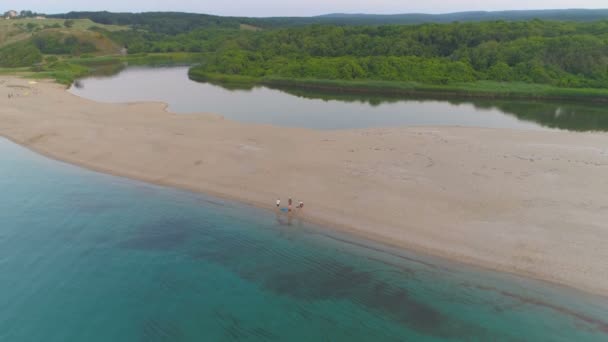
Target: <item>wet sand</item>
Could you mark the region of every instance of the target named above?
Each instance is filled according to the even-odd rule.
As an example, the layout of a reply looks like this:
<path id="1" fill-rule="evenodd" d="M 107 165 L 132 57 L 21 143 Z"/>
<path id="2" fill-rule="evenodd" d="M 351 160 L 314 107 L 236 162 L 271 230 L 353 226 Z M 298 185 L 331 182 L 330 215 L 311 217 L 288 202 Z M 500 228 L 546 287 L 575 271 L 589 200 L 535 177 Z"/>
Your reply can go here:
<path id="1" fill-rule="evenodd" d="M 392 128 L 334 131 L 320 131 L 236 123 L 212 114 L 180 115 L 167 113 L 162 103 L 109 104 L 97 103 L 70 94 L 61 86 L 47 81 L 34 84 L 24 79 L 0 76 L 0 135 L 47 156 L 95 170 L 163 185 L 186 189 L 237 200 L 273 211 L 277 196 L 286 204 L 288 196 L 306 204 L 302 214 L 308 220 L 382 242 L 471 264 L 560 283 L 598 294 L 608 294 L 608 134 L 446 127 Z"/>

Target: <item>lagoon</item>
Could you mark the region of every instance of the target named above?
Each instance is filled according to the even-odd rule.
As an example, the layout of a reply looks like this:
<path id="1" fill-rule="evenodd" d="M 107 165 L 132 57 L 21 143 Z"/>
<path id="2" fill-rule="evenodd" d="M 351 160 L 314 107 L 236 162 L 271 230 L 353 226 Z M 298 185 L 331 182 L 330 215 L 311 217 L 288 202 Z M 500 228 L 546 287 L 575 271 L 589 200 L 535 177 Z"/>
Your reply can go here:
<path id="1" fill-rule="evenodd" d="M 601 104 L 551 101 L 493 100 L 475 100 L 464 98 L 407 98 L 315 92 L 292 89 L 272 89 L 264 86 L 241 89 L 193 81 L 188 78 L 188 67 L 128 67 L 112 76 L 95 76 L 79 80 L 69 91 L 76 95 L 101 102 L 161 101 L 168 104 L 168 110 L 178 113 L 208 112 L 219 114 L 229 119 L 249 123 L 316 129 L 353 129 L 373 127 L 404 126 L 462 126 L 535 130 L 542 129 L 560 129 L 578 131 L 608 131 L 608 108 Z"/>
<path id="2" fill-rule="evenodd" d="M 361 240 L 266 211 L 219 199 L 92 172 L 43 157 L 0 138 L 0 300 L 0 341 L 163 341 L 274 340 L 389 341 L 418 340 L 435 341 L 533 341 L 600 341 L 608 339 L 608 299 L 546 283 L 469 267 Z"/>

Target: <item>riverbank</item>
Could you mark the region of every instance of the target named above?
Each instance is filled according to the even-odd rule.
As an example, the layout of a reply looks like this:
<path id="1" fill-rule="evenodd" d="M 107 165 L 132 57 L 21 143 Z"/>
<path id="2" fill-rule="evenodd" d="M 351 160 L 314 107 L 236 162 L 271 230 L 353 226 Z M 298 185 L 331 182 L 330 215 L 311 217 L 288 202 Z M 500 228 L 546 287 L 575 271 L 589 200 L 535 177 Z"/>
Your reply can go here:
<path id="1" fill-rule="evenodd" d="M 269 77 L 257 78 L 234 75 L 212 74 L 198 71 L 195 67 L 189 71 L 189 78 L 195 81 L 215 83 L 230 88 L 249 88 L 259 85 L 281 88 L 289 88 L 339 93 L 396 96 L 424 96 L 445 98 L 450 97 L 489 99 L 517 99 L 581 101 L 608 102 L 608 90 L 604 89 L 582 88 L 564 88 L 541 84 L 533 84 L 517 82 L 506 82 L 482 81 L 463 83 L 454 83 L 442 85 L 425 84 L 416 82 L 404 82 L 361 80 L 342 81 L 338 80 L 292 79 Z"/>
<path id="2" fill-rule="evenodd" d="M 441 84 L 427 84 L 416 82 L 381 81 L 375 80 L 350 80 L 292 79 L 276 77 L 264 77 L 258 78 L 234 75 L 213 74 L 200 71 L 194 66 L 189 71 L 189 79 L 200 82 L 209 82 L 229 88 L 248 89 L 260 85 L 281 89 L 294 89 L 358 95 L 393 96 L 423 96 L 433 98 L 448 98 L 452 97 L 476 99 L 518 99 L 541 100 L 559 100 L 603 103 L 608 101 L 608 90 L 596 88 L 565 88 L 542 84 L 534 84 L 519 82 L 478 81 L 474 82 Z M 63 59 L 32 68 L 0 68 L 0 75 L 19 75 L 35 78 L 50 78 L 61 84 L 68 85 L 80 78 L 92 75 L 114 75 L 126 66 L 160 66 L 195 65 L 204 61 L 208 54 L 200 53 L 176 52 L 172 53 L 148 53 L 128 55 L 77 57 Z"/>
<path id="3" fill-rule="evenodd" d="M 192 65 L 200 62 L 207 55 L 200 53 L 174 52 L 176 53 L 147 53 L 127 55 L 91 56 L 62 58 L 52 62 L 44 63 L 34 67 L 6 68 L 0 68 L 0 75 L 18 75 L 35 79 L 45 78 L 52 79 L 56 82 L 67 86 L 80 78 L 93 75 L 103 76 L 116 74 L 127 66 L 165 66 Z"/>
<path id="4" fill-rule="evenodd" d="M 277 197 L 303 200 L 306 204 L 303 215 L 309 220 L 379 241 L 476 265 L 538 278 L 608 296 L 608 248 L 608 230 L 605 224 L 608 218 L 608 183 L 604 180 L 608 165 L 608 135 L 600 134 L 447 127 L 401 128 L 325 131 L 240 124 L 211 114 L 181 115 L 167 113 L 162 103 L 114 104 L 97 103 L 68 94 L 63 86 L 49 82 L 30 84 L 29 80 L 0 76 L 0 134 L 18 143 L 48 156 L 102 172 L 224 197 L 271 209 Z"/>

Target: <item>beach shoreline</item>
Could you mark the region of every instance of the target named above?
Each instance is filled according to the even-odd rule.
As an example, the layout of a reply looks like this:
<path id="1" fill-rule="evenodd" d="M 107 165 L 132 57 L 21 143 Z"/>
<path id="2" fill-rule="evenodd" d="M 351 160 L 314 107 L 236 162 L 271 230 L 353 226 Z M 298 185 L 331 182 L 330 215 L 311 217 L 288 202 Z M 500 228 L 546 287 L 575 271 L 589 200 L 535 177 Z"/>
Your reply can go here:
<path id="1" fill-rule="evenodd" d="M 387 128 L 320 132 L 311 130 L 236 123 L 211 114 L 181 115 L 169 113 L 164 103 L 103 104 L 80 98 L 67 92 L 64 87 L 48 81 L 31 84 L 29 80 L 0 76 L 0 135 L 45 156 L 96 171 L 223 198 L 270 210 L 278 196 L 284 201 L 291 196 L 306 203 L 303 220 L 392 246 L 485 268 L 521 275 L 608 296 L 608 252 L 603 247 L 608 241 L 608 228 L 601 227 L 608 219 L 608 183 L 601 178 L 608 166 L 608 135 L 596 133 L 541 132 L 498 129 L 443 127 Z M 9 85 L 25 87 L 22 95 L 8 100 Z"/>

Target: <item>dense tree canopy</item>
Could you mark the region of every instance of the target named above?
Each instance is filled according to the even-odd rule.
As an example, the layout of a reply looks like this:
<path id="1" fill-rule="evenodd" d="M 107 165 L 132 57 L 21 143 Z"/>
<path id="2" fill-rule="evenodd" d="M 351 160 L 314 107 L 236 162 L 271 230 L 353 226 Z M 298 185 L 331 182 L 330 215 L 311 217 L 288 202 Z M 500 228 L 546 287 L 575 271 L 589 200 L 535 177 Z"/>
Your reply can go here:
<path id="1" fill-rule="evenodd" d="M 107 31 L 97 26 L 87 29 L 126 48 L 130 54 L 146 53 L 205 52 L 206 61 L 194 70 L 199 74 L 217 74 L 255 78 L 271 77 L 296 79 L 349 80 L 368 80 L 444 84 L 485 80 L 505 82 L 526 82 L 573 88 L 608 88 L 608 21 L 576 22 L 531 20 L 527 21 L 503 21 L 438 24 L 365 26 L 315 25 L 287 28 L 272 28 L 256 31 L 255 27 L 241 26 L 244 19 L 177 13 L 146 13 L 142 14 L 94 12 L 64 14 L 67 23 L 72 18 L 86 17 L 105 24 L 131 25 L 131 29 Z M 29 51 L 33 57 L 23 59 L 37 61 L 39 53 L 48 54 L 77 55 L 95 51 L 95 46 L 76 36 L 62 34 L 37 27 L 28 30 L 34 33 L 30 45 L 25 45 L 17 52 Z M 14 60 L 17 51 L 10 54 L 5 51 L 5 60 Z"/>
<path id="2" fill-rule="evenodd" d="M 54 15 L 50 17 L 70 19 L 89 19 L 100 24 L 113 25 L 127 25 L 137 29 L 145 30 L 152 33 L 173 35 L 190 32 L 190 31 L 203 28 L 231 28 L 237 29 L 242 21 L 236 18 L 215 16 L 202 14 L 171 12 L 124 13 L 105 12 L 71 12 L 66 14 Z M 243 21 L 248 21 L 244 17 Z"/>
<path id="3" fill-rule="evenodd" d="M 275 17 L 267 18 L 225 17 L 202 14 L 175 12 L 119 13 L 105 12 L 75 12 L 53 15 L 51 17 L 70 19 L 89 19 L 100 24 L 126 25 L 156 33 L 173 34 L 186 33 L 193 30 L 203 28 L 238 28 L 241 23 L 264 28 L 278 28 L 313 25 L 313 24 L 347 26 L 362 25 L 405 25 L 430 23 L 474 22 L 503 20 L 508 21 L 527 21 L 535 19 L 562 21 L 576 21 L 581 22 L 602 20 L 608 17 L 608 9 L 558 9 L 556 10 L 530 10 L 485 12 L 481 11 L 449 13 L 445 14 L 423 14 L 417 13 L 382 15 L 358 14 L 333 14 L 309 17 Z"/>
<path id="4" fill-rule="evenodd" d="M 55 33 L 53 34 L 40 34 L 33 37 L 32 40 L 33 44 L 39 49 L 39 51 L 45 54 L 64 55 L 80 55 L 86 53 L 91 53 L 96 51 L 96 48 L 94 44 L 88 41 L 83 41 L 73 35 L 64 35 Z"/>
<path id="5" fill-rule="evenodd" d="M 608 87 L 608 21 L 590 23 L 548 22 L 534 20 L 525 22 L 502 22 L 431 24 L 412 26 L 315 26 L 244 33 L 232 39 L 224 39 L 215 57 L 200 67 L 198 71 L 259 77 L 268 76 L 333 79 L 369 79 L 442 83 L 477 80 L 520 81 L 571 87 Z"/>

